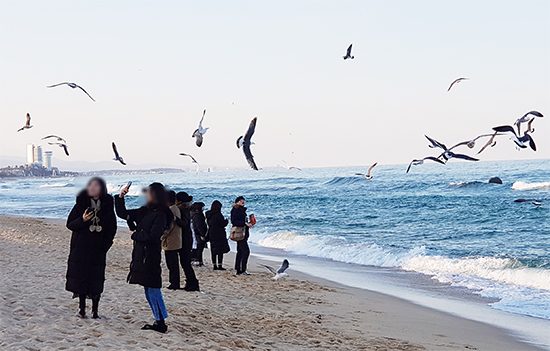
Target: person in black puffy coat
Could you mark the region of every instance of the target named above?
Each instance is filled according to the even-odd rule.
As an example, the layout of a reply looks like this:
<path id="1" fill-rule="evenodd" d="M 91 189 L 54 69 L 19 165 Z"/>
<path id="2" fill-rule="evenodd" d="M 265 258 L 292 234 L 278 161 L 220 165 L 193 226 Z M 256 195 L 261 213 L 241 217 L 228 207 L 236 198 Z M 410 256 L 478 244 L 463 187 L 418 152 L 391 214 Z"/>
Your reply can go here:
<path id="1" fill-rule="evenodd" d="M 86 314 L 86 298 L 92 299 L 92 318 L 99 318 L 98 311 L 100 296 L 104 289 L 106 261 L 106 255 L 112 244 L 117 230 L 117 226 L 112 197 L 108 195 L 105 180 L 96 177 L 91 179 L 86 188 L 77 197 L 76 204 L 71 211 L 67 220 L 67 226 L 72 232 L 66 277 L 66 290 L 73 292 L 73 297 L 79 297 L 79 315 L 84 318 Z"/>
<path id="2" fill-rule="evenodd" d="M 203 257 L 203 253 L 207 243 L 206 239 L 207 229 L 206 219 L 204 215 L 204 211 L 205 205 L 203 202 L 195 202 L 191 207 L 192 225 L 193 233 L 195 237 L 196 247 L 193 251 L 193 257 L 196 263 L 199 267 L 204 266 Z"/>
<path id="3" fill-rule="evenodd" d="M 245 227 L 245 236 L 243 240 L 237 242 L 237 252 L 235 260 L 235 268 L 237 275 L 250 275 L 247 271 L 247 265 L 250 254 L 250 250 L 248 245 L 249 233 L 249 229 L 253 227 L 249 220 L 246 212 L 245 201 L 244 197 L 240 196 L 236 198 L 231 211 L 231 222 L 234 227 Z"/>
<path id="4" fill-rule="evenodd" d="M 231 250 L 230 249 L 226 235 L 226 227 L 228 224 L 228 220 L 221 214 L 222 204 L 217 200 L 212 203 L 210 210 L 206 212 L 206 216 L 208 227 L 206 238 L 210 243 L 212 261 L 214 270 L 226 270 L 223 267 L 223 255 Z"/>
<path id="5" fill-rule="evenodd" d="M 168 330 L 164 320 L 168 317 L 161 291 L 162 284 L 161 269 L 161 237 L 170 226 L 175 217 L 168 207 L 167 193 L 163 185 L 159 183 L 152 183 L 146 190 L 147 205 L 131 210 L 126 209 L 124 197 L 128 192 L 129 186 L 122 189 L 120 196 L 115 197 L 115 206 L 117 215 L 128 222 L 131 230 L 131 237 L 134 243 L 130 268 L 130 272 L 127 279 L 130 284 L 138 284 L 144 287 L 146 297 L 155 318 L 154 325 L 147 324 L 141 329 L 146 330 L 153 330 L 164 333 Z"/>

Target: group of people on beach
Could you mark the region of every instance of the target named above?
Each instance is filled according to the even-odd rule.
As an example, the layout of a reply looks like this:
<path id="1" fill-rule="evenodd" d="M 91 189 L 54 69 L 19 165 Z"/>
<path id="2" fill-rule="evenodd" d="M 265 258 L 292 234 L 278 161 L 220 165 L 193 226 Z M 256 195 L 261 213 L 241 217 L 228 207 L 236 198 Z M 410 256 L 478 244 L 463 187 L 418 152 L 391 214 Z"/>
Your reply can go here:
<path id="1" fill-rule="evenodd" d="M 130 185 L 125 186 L 118 195 L 112 196 L 108 195 L 106 182 L 102 178 L 94 177 L 89 181 L 87 186 L 77 197 L 76 202 L 67 219 L 67 228 L 72 231 L 65 288 L 79 298 L 79 316 L 86 318 L 86 299 L 92 299 L 92 318 L 99 318 L 98 311 L 100 297 L 104 289 L 106 258 L 107 253 L 112 245 L 117 229 L 116 216 L 126 221 L 130 230 L 133 247 L 129 273 L 127 279 L 130 284 L 137 284 L 144 287 L 145 295 L 156 321 L 141 328 L 145 330 L 153 330 L 164 333 L 168 330 L 164 320 L 168 317 L 161 290 L 162 285 L 161 264 L 163 250 L 169 274 L 169 284 L 167 288 L 171 290 L 200 291 L 199 283 L 193 268 L 193 262 L 198 266 L 204 266 L 203 252 L 208 242 L 210 243 L 213 270 L 226 270 L 223 266 L 223 257 L 230 249 L 226 234 L 226 228 L 230 222 L 222 215 L 222 203 L 216 200 L 211 204 L 211 208 L 204 214 L 205 204 L 201 202 L 193 202 L 193 197 L 186 193 L 169 190 L 159 183 L 152 183 L 145 190 L 146 205 L 135 209 L 127 209 L 125 201 Z M 255 225 L 247 217 L 244 197 L 238 196 L 231 209 L 231 239 L 237 241 L 237 253 L 235 261 L 236 275 L 248 275 L 247 264 L 250 253 L 248 245 L 249 229 Z M 186 281 L 184 288 L 180 284 L 180 264 L 184 272 Z"/>

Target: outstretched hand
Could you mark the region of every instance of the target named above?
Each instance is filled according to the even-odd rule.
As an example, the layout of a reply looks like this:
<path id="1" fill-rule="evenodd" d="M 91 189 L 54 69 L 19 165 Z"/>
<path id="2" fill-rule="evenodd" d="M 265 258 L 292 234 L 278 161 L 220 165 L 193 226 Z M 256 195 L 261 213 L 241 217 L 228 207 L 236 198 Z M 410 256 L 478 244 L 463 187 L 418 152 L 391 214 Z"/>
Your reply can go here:
<path id="1" fill-rule="evenodd" d="M 119 196 L 122 198 L 126 195 L 127 195 L 129 191 L 130 185 L 128 185 L 123 188 L 122 188 L 121 192 Z"/>

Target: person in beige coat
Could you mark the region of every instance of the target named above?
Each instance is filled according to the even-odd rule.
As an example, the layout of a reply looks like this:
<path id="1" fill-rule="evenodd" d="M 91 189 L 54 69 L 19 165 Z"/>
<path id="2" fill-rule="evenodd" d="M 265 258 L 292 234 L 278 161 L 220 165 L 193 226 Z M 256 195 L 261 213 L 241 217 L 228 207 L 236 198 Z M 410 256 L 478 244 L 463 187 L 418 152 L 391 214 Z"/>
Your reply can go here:
<path id="1" fill-rule="evenodd" d="M 169 272 L 169 280 L 170 284 L 167 289 L 176 290 L 180 289 L 180 276 L 178 252 L 182 247 L 182 228 L 175 223 L 175 220 L 168 230 L 161 237 L 162 248 L 165 252 L 166 265 L 167 265 Z M 181 210 L 175 205 L 176 195 L 175 191 L 169 191 L 168 194 L 169 208 L 177 219 L 181 219 Z"/>

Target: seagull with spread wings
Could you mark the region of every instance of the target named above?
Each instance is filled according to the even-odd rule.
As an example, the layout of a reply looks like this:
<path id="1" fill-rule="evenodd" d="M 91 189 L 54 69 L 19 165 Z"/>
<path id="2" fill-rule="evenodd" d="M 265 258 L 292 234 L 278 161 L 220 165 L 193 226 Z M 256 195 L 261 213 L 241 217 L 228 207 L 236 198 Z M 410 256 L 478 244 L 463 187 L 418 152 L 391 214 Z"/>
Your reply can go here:
<path id="1" fill-rule="evenodd" d="M 377 164 L 378 163 L 374 163 L 368 170 L 367 174 L 360 173 L 356 173 L 356 175 L 365 177 L 367 180 L 371 180 L 374 178 L 371 175 L 371 173 L 373 169 Z"/>
<path id="2" fill-rule="evenodd" d="M 301 171 L 301 168 L 296 167 L 292 166 L 291 166 L 284 160 L 281 161 L 286 165 L 287 169 L 287 170 L 291 171 L 289 170 L 295 169 Z"/>
<path id="3" fill-rule="evenodd" d="M 521 117 L 516 120 L 514 124 L 517 128 L 517 134 L 521 136 L 521 124 L 525 123 L 529 123 L 528 124 L 527 132 L 531 133 L 535 130 L 533 129 L 532 128 L 532 124 L 536 117 L 544 117 L 541 112 L 535 111 L 530 111 Z"/>
<path id="4" fill-rule="evenodd" d="M 64 82 L 56 84 L 49 86 L 47 86 L 47 88 L 51 88 L 56 87 L 62 85 L 66 85 L 74 89 L 77 88 L 78 88 L 84 92 L 91 100 L 95 102 L 95 101 L 87 91 L 83 88 L 75 83 L 67 82 Z"/>
<path id="5" fill-rule="evenodd" d="M 350 44 L 348 48 L 347 49 L 345 57 L 344 55 L 343 58 L 345 60 L 350 59 L 354 59 L 354 56 L 352 54 L 352 48 L 353 44 Z"/>
<path id="6" fill-rule="evenodd" d="M 501 126 L 495 127 L 494 126 L 493 131 L 501 133 L 512 133 L 511 141 L 512 139 L 516 145 L 520 148 L 528 148 L 527 144 L 533 151 L 536 151 L 536 145 L 533 138 L 529 135 L 528 131 L 525 131 L 523 136 L 519 137 L 514 128 L 508 125 Z"/>
<path id="7" fill-rule="evenodd" d="M 120 155 L 114 142 L 112 142 L 112 147 L 115 157 L 113 160 L 118 161 L 123 165 L 127 165 L 126 164 L 123 159 Z"/>
<path id="8" fill-rule="evenodd" d="M 27 113 L 26 116 L 26 121 L 25 125 L 21 128 L 16 131 L 18 132 L 23 131 L 23 130 L 32 128 L 33 126 L 29 123 L 31 123 L 31 118 L 29 113 Z"/>
<path id="9" fill-rule="evenodd" d="M 422 159 L 413 159 L 409 165 L 407 169 L 406 173 L 409 173 L 411 166 L 420 165 L 424 164 L 424 161 L 428 160 L 439 163 L 444 165 L 446 163 L 444 162 L 438 158 L 431 156 L 429 156 Z"/>
<path id="10" fill-rule="evenodd" d="M 257 120 L 256 116 L 251 122 L 245 135 L 238 138 L 236 143 L 238 148 L 242 148 L 246 159 L 253 170 L 259 170 L 254 160 L 254 157 L 251 152 L 250 146 L 254 144 L 251 139 L 255 131 Z"/>
<path id="11" fill-rule="evenodd" d="M 179 155 L 190 158 L 192 162 L 193 163 L 197 164 L 197 167 L 196 174 L 198 174 L 200 170 L 200 165 L 198 161 L 191 155 L 186 153 L 180 153 Z"/>
<path id="12" fill-rule="evenodd" d="M 455 148 L 462 145 L 467 145 L 470 143 L 475 143 L 475 139 L 466 142 L 462 142 L 455 145 L 448 149 L 444 144 L 437 141 L 425 135 L 426 138 L 430 141 L 431 145 L 428 146 L 431 148 L 439 148 L 444 151 L 436 158 L 443 159 L 445 163 L 450 159 L 453 158 L 461 159 L 471 161 L 479 161 L 479 159 L 474 158 L 467 155 L 455 153 L 451 151 Z"/>
<path id="13" fill-rule="evenodd" d="M 69 156 L 68 146 L 67 146 L 65 142 L 48 142 L 49 145 L 57 145 L 62 148 L 67 156 Z"/>
<path id="14" fill-rule="evenodd" d="M 65 139 L 61 137 L 54 135 L 49 135 L 47 136 L 42 138 L 41 140 L 49 139 L 50 138 L 54 138 L 59 142 L 66 143 Z"/>
<path id="15" fill-rule="evenodd" d="M 262 264 L 258 265 L 267 269 L 272 273 L 275 275 L 271 278 L 276 281 L 284 277 L 286 277 L 289 275 L 285 272 L 289 267 L 289 262 L 286 258 L 278 270 L 276 270 L 270 266 Z"/>
<path id="16" fill-rule="evenodd" d="M 459 83 L 465 80 L 469 80 L 469 78 L 458 78 L 454 80 L 450 85 L 447 91 L 448 93 L 454 85 Z"/>
<path id="17" fill-rule="evenodd" d="M 202 123 L 204 119 L 206 113 L 206 109 L 204 109 L 203 114 L 198 127 L 194 132 L 192 136 L 192 138 L 196 138 L 196 143 L 197 147 L 201 147 L 201 146 L 203 142 L 203 136 L 207 131 L 210 128 L 203 128 Z"/>
<path id="18" fill-rule="evenodd" d="M 491 137 L 483 147 L 479 150 L 477 154 L 479 154 L 485 150 L 486 148 L 490 146 L 493 147 L 495 146 L 497 142 L 495 140 L 496 136 L 500 134 L 498 132 L 494 132 Z"/>

